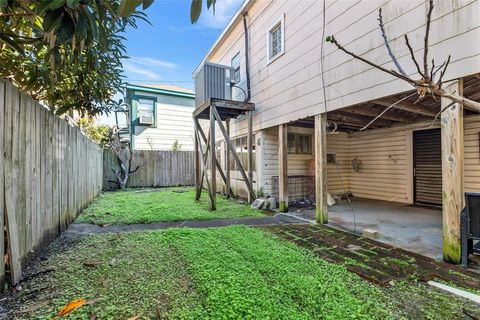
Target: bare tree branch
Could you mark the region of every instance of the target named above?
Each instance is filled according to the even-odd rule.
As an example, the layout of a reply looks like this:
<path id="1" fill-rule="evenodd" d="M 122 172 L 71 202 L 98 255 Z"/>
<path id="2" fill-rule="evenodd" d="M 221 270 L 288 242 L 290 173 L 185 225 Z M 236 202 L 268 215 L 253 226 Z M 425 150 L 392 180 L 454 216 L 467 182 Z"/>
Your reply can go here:
<path id="1" fill-rule="evenodd" d="M 327 41 L 332 43 L 336 45 L 338 47 L 337 48 L 351 56 L 366 63 L 375 68 L 392 75 L 405 81 L 406 81 L 411 84 L 415 87 L 418 85 L 415 81 L 393 70 L 389 70 L 378 65 L 366 59 L 361 57 L 346 49 L 341 45 L 340 45 L 334 37 L 335 36 L 329 36 L 328 38 L 327 36 Z"/>
<path id="2" fill-rule="evenodd" d="M 433 0 L 429 0 L 429 10 L 427 14 L 426 29 L 424 40 L 424 56 L 423 60 L 424 64 L 424 75 L 427 76 L 428 74 L 428 56 L 429 36 L 431 20 L 431 17 L 434 6 Z"/>
<path id="3" fill-rule="evenodd" d="M 453 101 L 450 103 L 438 112 L 435 117 L 432 123 L 429 128 L 433 128 L 434 124 L 435 126 L 436 121 L 441 114 L 447 109 L 454 105 L 456 102 Z"/>
<path id="4" fill-rule="evenodd" d="M 379 28 L 380 26 L 382 36 L 384 40 L 385 45 L 390 56 L 392 60 L 396 66 L 398 70 L 403 76 L 408 77 L 408 76 L 401 66 L 393 52 L 390 46 L 385 32 L 382 14 L 382 8 L 380 8 L 379 11 L 379 19 L 378 17 L 379 24 Z"/>
<path id="5" fill-rule="evenodd" d="M 422 72 L 418 63 L 415 58 L 413 49 L 410 44 L 409 41 L 408 35 L 406 33 L 404 36 L 406 44 L 408 48 L 412 59 L 417 69 L 417 71 L 420 75 L 422 78 L 426 78 L 426 75 L 422 73 Z"/>
<path id="6" fill-rule="evenodd" d="M 436 85 L 440 87 L 441 87 L 443 78 L 446 72 L 448 66 L 450 62 L 451 56 L 449 55 L 445 65 L 443 68 L 443 69 L 440 74 L 439 80 L 438 80 Z"/>
<path id="7" fill-rule="evenodd" d="M 394 103 L 388 107 L 384 110 L 377 116 L 366 125 L 360 129 L 358 130 L 362 131 L 366 129 L 377 120 L 384 114 L 389 110 L 402 102 L 415 95 L 417 93 L 415 92 L 414 92 L 409 95 Z"/>
<path id="8" fill-rule="evenodd" d="M 434 57 L 433 59 L 432 57 L 432 66 L 430 70 L 430 80 L 433 81 L 433 74 L 435 67 Z"/>

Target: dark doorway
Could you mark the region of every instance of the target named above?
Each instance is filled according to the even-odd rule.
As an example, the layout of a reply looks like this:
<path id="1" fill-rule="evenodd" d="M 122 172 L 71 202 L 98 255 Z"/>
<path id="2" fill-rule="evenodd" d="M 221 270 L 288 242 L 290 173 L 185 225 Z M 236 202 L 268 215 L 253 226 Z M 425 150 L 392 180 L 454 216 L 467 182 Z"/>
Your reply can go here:
<path id="1" fill-rule="evenodd" d="M 431 130 L 414 131 L 413 136 L 414 170 L 414 204 L 425 205 L 442 206 L 442 170 L 441 147 L 441 129 L 433 129 Z"/>

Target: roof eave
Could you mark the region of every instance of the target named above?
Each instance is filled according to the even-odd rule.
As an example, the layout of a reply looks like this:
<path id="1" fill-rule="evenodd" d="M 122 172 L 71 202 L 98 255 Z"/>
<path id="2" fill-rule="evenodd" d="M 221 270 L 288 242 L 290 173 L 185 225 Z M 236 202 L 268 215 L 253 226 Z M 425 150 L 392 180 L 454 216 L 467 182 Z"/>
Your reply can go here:
<path id="1" fill-rule="evenodd" d="M 225 28 L 216 40 L 212 46 L 203 59 L 195 69 L 192 75 L 192 79 L 195 79 L 196 74 L 198 73 L 202 66 L 207 60 L 210 56 L 217 48 L 231 31 L 234 26 L 241 20 L 244 13 L 248 11 L 248 10 L 253 4 L 257 0 L 245 0 L 240 8 L 238 9 Z"/>
<path id="2" fill-rule="evenodd" d="M 178 91 L 162 89 L 158 88 L 147 87 L 138 85 L 130 84 L 127 83 L 127 87 L 126 85 L 127 90 L 133 90 L 147 92 L 152 93 L 163 94 L 167 95 L 184 97 L 191 98 L 195 98 L 195 94 L 194 93 L 190 93 Z"/>

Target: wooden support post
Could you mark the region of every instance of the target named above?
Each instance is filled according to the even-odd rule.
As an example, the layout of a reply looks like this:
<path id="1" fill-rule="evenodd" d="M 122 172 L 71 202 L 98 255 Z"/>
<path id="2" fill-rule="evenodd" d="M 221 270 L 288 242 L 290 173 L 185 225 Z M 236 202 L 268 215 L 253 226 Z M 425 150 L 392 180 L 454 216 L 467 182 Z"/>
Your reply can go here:
<path id="1" fill-rule="evenodd" d="M 211 191 L 212 195 L 210 205 L 210 210 L 216 210 L 216 191 L 217 193 L 216 186 L 216 164 L 215 131 L 215 116 L 212 110 L 215 107 L 212 104 L 210 112 L 210 157 L 211 163 L 210 161 L 211 173 Z"/>
<path id="2" fill-rule="evenodd" d="M 210 146 L 209 140 L 205 135 L 201 127 L 200 127 L 197 122 L 198 132 L 199 134 L 202 139 L 207 145 L 207 152 Z M 225 184 L 227 183 L 225 174 L 224 174 L 219 161 L 218 159 L 215 160 L 216 166 L 216 167 L 221 176 L 221 177 Z M 234 194 L 230 187 L 228 188 L 230 195 L 228 195 L 234 197 Z M 199 121 L 195 119 L 194 121 Z"/>
<path id="3" fill-rule="evenodd" d="M 248 125 L 247 146 L 248 162 L 247 166 L 248 174 L 248 178 L 251 185 L 253 186 L 253 152 L 252 148 L 253 140 L 252 142 L 253 137 L 252 130 L 253 125 L 252 118 L 252 111 L 248 111 L 247 113 Z M 255 200 L 249 193 L 248 202 L 251 203 Z"/>
<path id="4" fill-rule="evenodd" d="M 194 121 L 194 150 L 195 154 L 194 155 L 195 185 L 196 192 L 195 201 L 199 201 L 201 194 L 202 184 L 201 186 L 200 167 L 200 158 L 199 147 L 198 126 L 197 121 Z"/>
<path id="5" fill-rule="evenodd" d="M 251 197 L 255 197 L 255 192 L 254 194 L 253 188 L 249 181 L 244 169 L 240 161 L 236 152 L 235 148 L 230 140 L 230 136 L 228 135 L 219 115 L 218 112 L 214 106 L 212 106 L 211 109 L 213 112 L 217 121 L 219 128 L 221 131 L 226 141 L 228 148 L 232 155 L 237 167 L 238 167 L 239 171 L 243 178 Z"/>
<path id="6" fill-rule="evenodd" d="M 230 184 L 230 153 L 227 145 L 226 156 L 226 162 L 225 166 L 226 174 L 226 179 L 225 183 L 227 192 L 227 199 L 230 198 L 231 189 Z M 227 119 L 225 122 L 227 135 L 230 136 L 230 119 Z"/>
<path id="7" fill-rule="evenodd" d="M 317 223 L 322 224 L 328 223 L 327 194 L 327 150 L 326 127 L 327 116 L 325 112 L 324 114 L 315 115 L 315 181 L 316 203 L 316 219 Z"/>
<path id="8" fill-rule="evenodd" d="M 465 189 L 464 168 L 464 133 L 463 106 L 460 104 L 455 104 L 443 112 L 441 116 L 442 163 L 442 187 L 443 233 L 443 260 L 449 262 L 459 264 L 461 259 L 460 230 L 460 213 L 464 206 L 464 193 Z M 445 89 L 458 95 L 463 95 L 463 81 L 459 80 L 449 85 Z M 441 101 L 442 108 L 445 108 L 452 101 L 443 97 Z"/>
<path id="9" fill-rule="evenodd" d="M 279 128 L 278 135 L 278 142 L 279 150 L 278 154 L 279 164 L 279 212 L 288 212 L 288 160 L 287 162 L 288 154 L 287 143 L 288 133 L 287 124 L 282 124 L 277 128 Z"/>

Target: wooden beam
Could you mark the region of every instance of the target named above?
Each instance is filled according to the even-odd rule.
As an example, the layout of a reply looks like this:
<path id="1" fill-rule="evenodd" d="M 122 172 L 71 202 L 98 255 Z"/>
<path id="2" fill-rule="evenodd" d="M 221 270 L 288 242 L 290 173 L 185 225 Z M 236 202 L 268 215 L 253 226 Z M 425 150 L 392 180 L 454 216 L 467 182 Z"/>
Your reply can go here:
<path id="1" fill-rule="evenodd" d="M 279 151 L 278 149 L 279 169 L 279 174 L 278 172 L 279 180 L 279 208 L 280 212 L 288 212 L 288 146 L 287 142 L 288 136 L 288 129 L 287 124 L 282 124 L 278 126 L 278 143 Z"/>
<path id="2" fill-rule="evenodd" d="M 226 171 L 226 178 L 225 182 L 227 193 L 227 199 L 230 198 L 230 192 L 227 191 L 230 190 L 231 190 L 230 183 L 230 153 L 227 148 L 225 155 L 226 155 L 226 167 L 225 165 Z M 225 122 L 227 135 L 230 136 L 230 119 L 227 119 Z"/>
<path id="3" fill-rule="evenodd" d="M 217 158 L 215 159 L 216 167 L 217 169 L 221 176 L 221 177 L 225 184 L 227 184 L 227 180 L 225 174 L 224 174 L 219 160 Z M 198 126 L 198 131 L 203 141 L 208 145 L 209 144 L 208 140 L 209 141 L 205 135 L 205 134 L 200 126 Z M 233 192 L 229 186 L 226 190 L 230 190 L 229 191 L 228 193 L 227 191 L 228 197 L 230 196 L 234 197 L 235 196 Z M 196 119 L 194 119 L 194 121 L 199 121 Z M 207 151 L 208 149 L 210 147 L 207 147 Z"/>
<path id="4" fill-rule="evenodd" d="M 249 183 L 253 186 L 253 157 L 252 146 L 253 142 L 252 140 L 253 136 L 252 131 L 253 124 L 252 119 L 252 111 L 248 111 L 247 114 L 248 129 L 246 130 L 248 131 L 247 138 L 247 152 L 248 160 L 247 167 Z M 255 200 L 255 197 L 252 197 L 249 193 L 248 202 L 251 203 Z"/>
<path id="5" fill-rule="evenodd" d="M 316 220 L 318 224 L 324 224 L 328 223 L 327 193 L 327 143 L 326 134 L 327 118 L 325 112 L 324 114 L 315 115 L 315 181 L 316 203 Z"/>
<path id="6" fill-rule="evenodd" d="M 353 115 L 339 111 L 328 112 L 327 116 L 328 120 L 330 120 L 338 123 L 342 123 L 358 125 L 363 127 L 369 123 L 374 117 L 369 117 L 358 115 Z M 370 127 L 372 128 L 387 127 L 392 125 L 392 121 L 381 119 L 377 119 Z"/>
<path id="7" fill-rule="evenodd" d="M 244 114 L 248 111 L 254 111 L 256 106 L 252 103 L 245 103 L 242 101 L 236 101 L 219 99 L 211 98 L 206 101 L 196 108 L 192 114 L 194 118 L 202 118 L 209 119 L 209 109 L 211 106 L 215 106 L 223 111 L 235 113 L 240 112 L 240 114 Z"/>
<path id="8" fill-rule="evenodd" d="M 371 117 L 376 117 L 384 111 L 386 107 L 382 106 L 374 107 L 376 106 L 356 106 L 345 109 L 342 109 L 342 111 L 350 114 L 361 115 Z M 395 114 L 395 113 L 391 111 L 386 111 L 381 117 L 381 119 L 406 123 L 415 121 L 415 119 L 406 115 L 399 114 Z"/>
<path id="9" fill-rule="evenodd" d="M 443 219 L 443 259 L 448 262 L 459 264 L 461 260 L 460 229 L 460 213 L 464 206 L 465 179 L 464 176 L 464 130 L 463 107 L 461 104 L 455 104 L 443 112 L 441 116 L 442 163 L 442 189 L 443 199 L 442 203 Z M 445 89 L 451 92 L 455 92 L 459 95 L 463 95 L 463 85 L 461 80 L 449 84 Z M 452 102 L 450 99 L 442 98 L 441 103 L 443 109 Z"/>
<path id="10" fill-rule="evenodd" d="M 406 111 L 415 113 L 431 117 L 435 117 L 439 110 L 437 110 L 434 108 L 418 104 L 415 104 L 409 101 L 403 101 L 392 108 Z M 399 100 L 401 98 L 396 99 L 390 98 L 383 98 L 377 100 L 371 101 L 374 103 L 383 106 L 388 107 Z"/>
<path id="11" fill-rule="evenodd" d="M 212 196 L 210 206 L 210 210 L 216 210 L 216 195 L 217 191 L 216 186 L 216 162 L 215 131 L 215 117 L 212 110 L 215 107 L 211 106 L 210 111 L 210 157 L 211 163 L 210 161 L 211 171 L 211 190 Z"/>
<path id="12" fill-rule="evenodd" d="M 211 187 L 208 177 L 207 168 L 206 169 L 207 164 L 209 148 L 210 137 L 210 133 L 207 139 L 206 150 L 204 154 L 203 149 L 200 139 L 201 138 L 197 135 L 200 152 L 202 156 L 202 167 L 201 184 L 200 184 L 203 188 L 203 180 L 204 178 L 207 186 L 207 190 L 209 197 L 209 201 L 212 202 L 212 198 Z"/>
<path id="13" fill-rule="evenodd" d="M 230 136 L 228 135 L 219 115 L 215 107 L 213 105 L 211 109 L 212 110 L 214 117 L 217 121 L 219 128 L 221 131 L 226 141 L 228 148 L 232 155 L 235 162 L 246 185 L 251 197 L 253 198 L 255 197 L 255 193 L 252 186 L 249 181 L 244 169 L 239 159 L 234 146 L 233 145 L 230 139 Z"/>
<path id="14" fill-rule="evenodd" d="M 197 126 L 198 121 L 195 121 L 197 119 L 194 119 L 194 132 L 195 137 L 194 142 L 194 150 L 195 154 L 194 155 L 195 185 L 196 194 L 195 196 L 195 200 L 198 201 L 200 200 L 202 185 L 201 187 L 200 168 L 200 158 L 199 149 L 198 142 L 199 144 L 198 133 L 198 124 Z"/>

